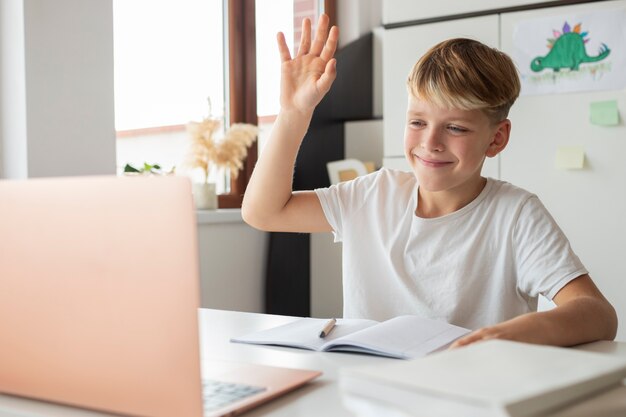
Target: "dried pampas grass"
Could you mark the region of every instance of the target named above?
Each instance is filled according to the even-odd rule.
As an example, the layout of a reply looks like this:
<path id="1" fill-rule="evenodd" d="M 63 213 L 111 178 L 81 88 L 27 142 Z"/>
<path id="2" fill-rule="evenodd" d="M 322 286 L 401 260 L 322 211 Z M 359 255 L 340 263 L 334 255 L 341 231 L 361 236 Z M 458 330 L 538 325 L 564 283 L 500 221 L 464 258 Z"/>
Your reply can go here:
<path id="1" fill-rule="evenodd" d="M 228 168 L 235 179 L 238 175 L 239 171 L 243 166 L 243 162 L 247 155 L 249 146 L 257 139 L 258 129 L 255 125 L 239 123 L 232 125 L 225 133 L 221 140 L 215 141 L 213 137 L 221 123 L 219 119 L 209 117 L 200 122 L 191 122 L 186 126 L 191 139 L 191 143 L 186 157 L 183 166 L 192 169 L 198 168 L 202 169 L 207 179 L 211 162 L 217 166 Z"/>

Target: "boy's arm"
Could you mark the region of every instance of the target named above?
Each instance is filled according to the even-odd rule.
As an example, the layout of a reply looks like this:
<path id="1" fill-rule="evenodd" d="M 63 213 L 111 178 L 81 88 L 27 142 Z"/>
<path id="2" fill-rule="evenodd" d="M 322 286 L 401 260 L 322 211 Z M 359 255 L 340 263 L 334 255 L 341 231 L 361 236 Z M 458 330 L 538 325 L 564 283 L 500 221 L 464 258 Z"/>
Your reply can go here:
<path id="1" fill-rule="evenodd" d="M 308 128 L 314 109 L 329 90 L 336 75 L 336 61 L 333 57 L 337 46 L 338 30 L 335 26 L 329 30 L 329 17 L 323 14 L 319 20 L 315 38 L 311 43 L 311 22 L 306 18 L 303 23 L 301 44 L 297 55 L 292 59 L 282 33 L 278 33 L 278 44 L 282 62 L 281 71 L 281 79 L 280 110 L 268 140 L 262 151 L 246 190 L 242 206 L 242 216 L 247 223 L 256 228 L 271 231 L 306 232 L 331 231 L 316 194 L 312 191 L 291 192 L 294 166 L 298 150 Z"/>
<path id="2" fill-rule="evenodd" d="M 505 339 L 523 342 L 559 346 L 570 346 L 600 340 L 614 340 L 617 329 L 617 316 L 614 309 L 597 288 L 589 276 L 585 274 L 569 282 L 554 296 L 554 301 L 557 307 L 549 311 L 528 313 L 496 325 L 479 329 L 456 341 L 451 347 L 457 347 L 488 339 Z"/>

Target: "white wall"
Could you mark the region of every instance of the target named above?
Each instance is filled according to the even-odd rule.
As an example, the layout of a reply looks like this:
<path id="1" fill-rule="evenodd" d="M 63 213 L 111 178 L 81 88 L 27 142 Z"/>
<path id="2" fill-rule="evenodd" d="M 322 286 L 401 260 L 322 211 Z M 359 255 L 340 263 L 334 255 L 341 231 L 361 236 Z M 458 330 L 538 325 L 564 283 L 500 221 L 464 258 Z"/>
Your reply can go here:
<path id="1" fill-rule="evenodd" d="M 76 175 L 115 174 L 115 140 L 113 94 L 113 25 L 111 0 L 2 0 L 0 8 L 2 27 L 2 130 L 3 177 L 12 178 Z"/>
<path id="2" fill-rule="evenodd" d="M 23 6 L 21 0 L 1 0 L 0 5 L 0 159 L 0 177 L 23 178 L 27 176 L 26 123 L 25 88 L 24 49 L 24 29 Z"/>

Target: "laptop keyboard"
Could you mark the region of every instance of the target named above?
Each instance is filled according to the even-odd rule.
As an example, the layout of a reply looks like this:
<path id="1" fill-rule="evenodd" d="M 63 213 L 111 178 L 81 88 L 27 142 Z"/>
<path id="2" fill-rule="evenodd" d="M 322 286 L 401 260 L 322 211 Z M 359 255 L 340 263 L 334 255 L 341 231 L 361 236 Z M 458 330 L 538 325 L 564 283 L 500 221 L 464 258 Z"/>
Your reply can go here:
<path id="1" fill-rule="evenodd" d="M 215 380 L 205 380 L 203 382 L 203 390 L 204 408 L 205 412 L 214 411 L 255 394 L 265 391 L 266 387 L 261 387 L 235 383 L 231 383 Z"/>

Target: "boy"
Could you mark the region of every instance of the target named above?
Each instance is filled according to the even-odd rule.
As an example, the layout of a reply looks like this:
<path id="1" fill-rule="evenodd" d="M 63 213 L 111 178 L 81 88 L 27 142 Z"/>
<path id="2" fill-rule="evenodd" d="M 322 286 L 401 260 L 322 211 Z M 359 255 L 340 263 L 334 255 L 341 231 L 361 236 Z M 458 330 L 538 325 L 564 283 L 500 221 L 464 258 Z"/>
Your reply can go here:
<path id="1" fill-rule="evenodd" d="M 344 316 L 384 320 L 400 314 L 417 314 L 476 330 L 455 342 L 454 347 L 492 338 L 565 346 L 615 337 L 618 321 L 614 309 L 600 293 L 554 220 L 535 196 L 506 182 L 480 177 L 484 158 L 497 156 L 507 145 L 511 128 L 507 113 L 519 94 L 520 82 L 511 58 L 474 40 L 454 39 L 440 43 L 427 52 L 413 68 L 408 81 L 409 98 L 405 136 L 405 155 L 414 173 L 383 170 L 321 190 L 292 192 L 292 177 L 295 159 L 314 109 L 331 86 L 336 74 L 337 27 L 328 30 L 328 17 L 322 15 L 312 44 L 310 21 L 304 20 L 300 49 L 292 60 L 282 33 L 277 36 L 282 63 L 281 108 L 269 140 L 259 160 L 245 194 L 242 211 L 246 223 L 263 230 L 289 232 L 333 232 L 337 241 L 343 241 Z M 535 312 L 539 293 L 554 301 L 557 307 L 546 312 Z"/>

